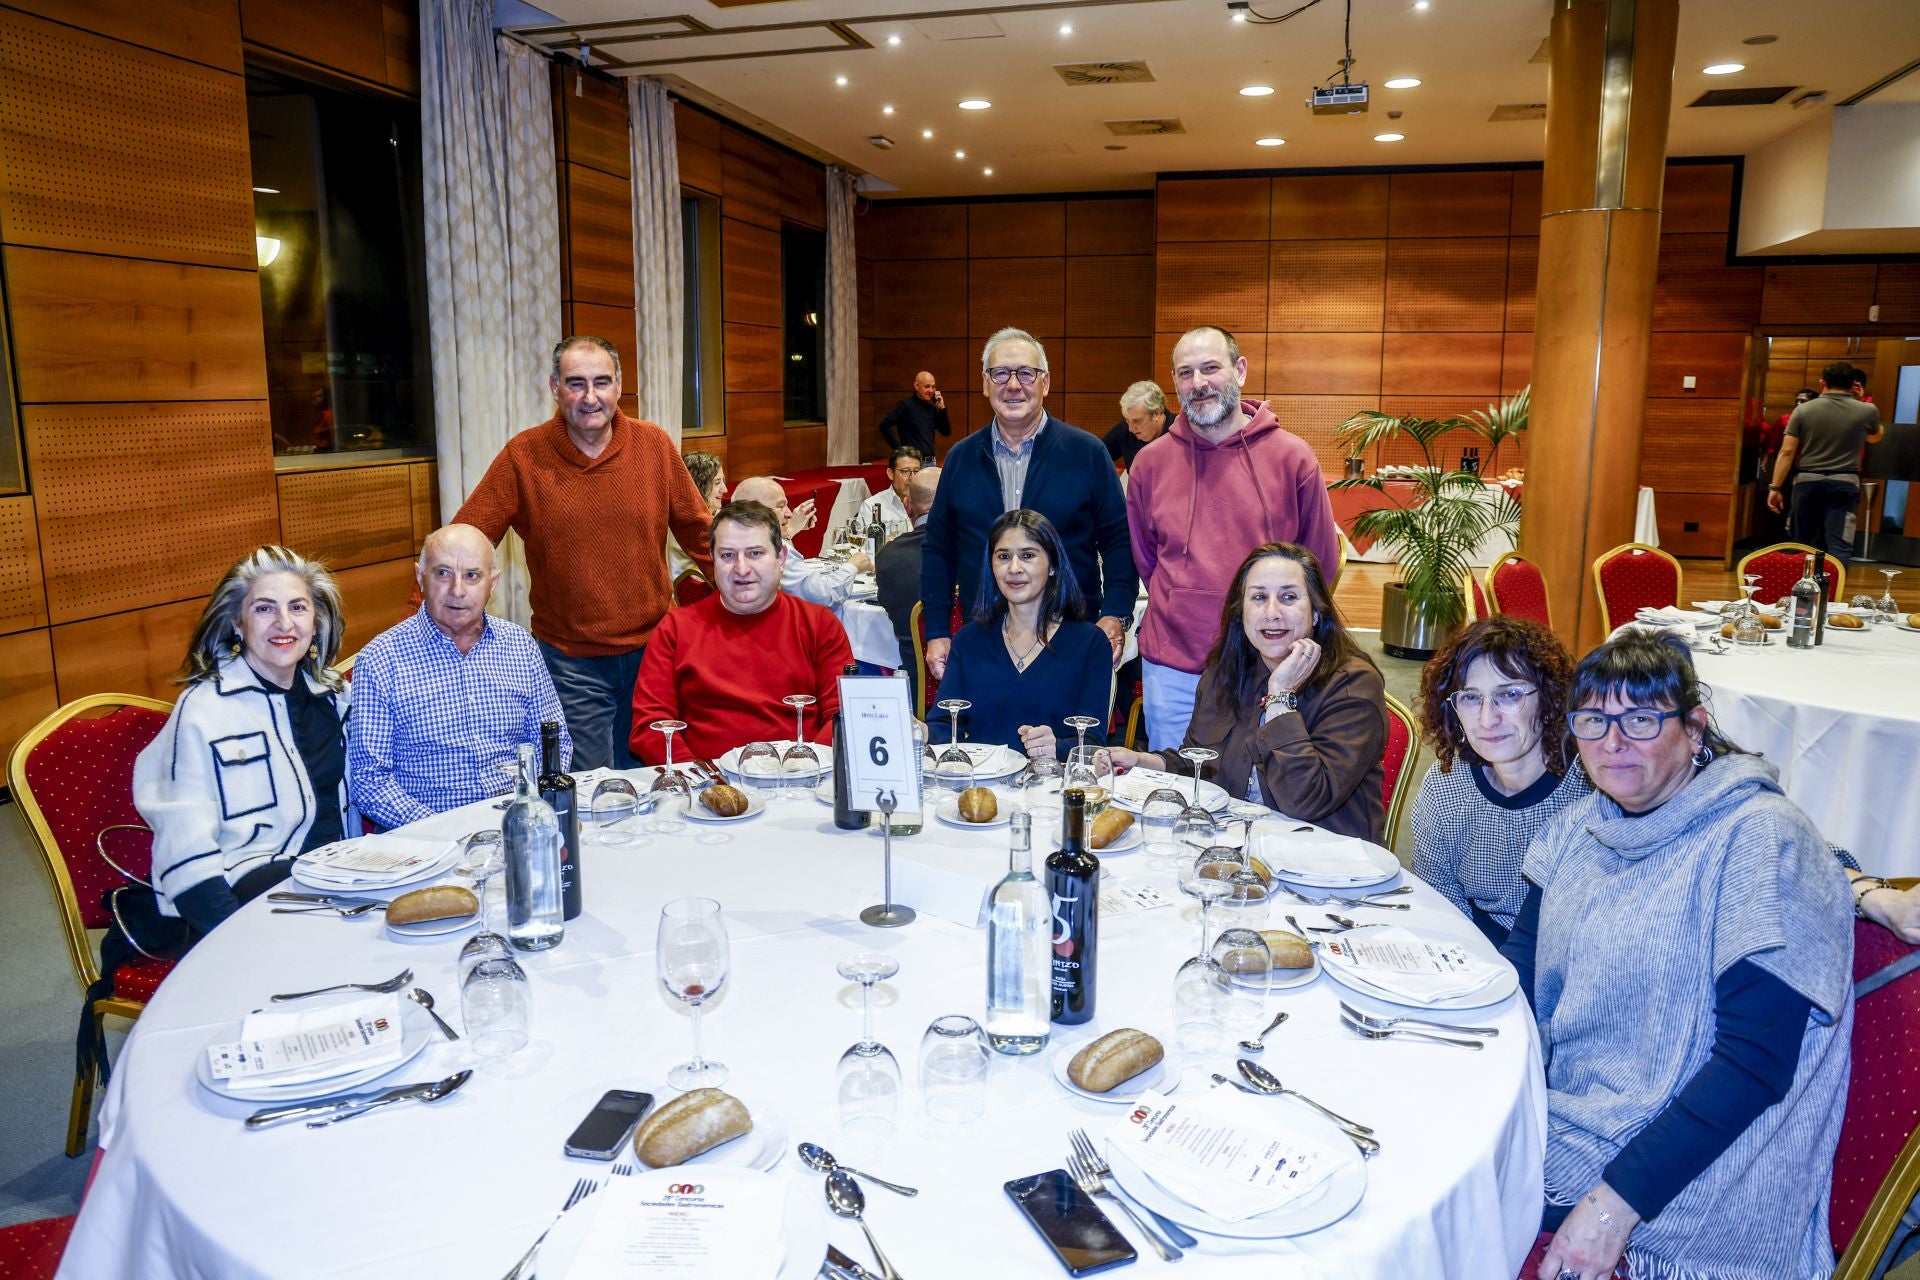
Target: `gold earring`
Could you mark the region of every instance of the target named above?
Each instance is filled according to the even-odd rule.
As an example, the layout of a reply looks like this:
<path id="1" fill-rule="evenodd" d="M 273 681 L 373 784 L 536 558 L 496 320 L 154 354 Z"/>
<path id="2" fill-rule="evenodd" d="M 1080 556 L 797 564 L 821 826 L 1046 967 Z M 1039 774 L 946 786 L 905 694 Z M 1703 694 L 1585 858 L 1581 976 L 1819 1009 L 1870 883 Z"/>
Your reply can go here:
<path id="1" fill-rule="evenodd" d="M 243 651 L 243 645 L 236 639 L 230 646 L 229 651 L 231 657 L 239 657 Z"/>
<path id="2" fill-rule="evenodd" d="M 319 657 L 319 652 L 316 643 L 310 644 L 308 655 L 308 659 L 317 661 Z"/>

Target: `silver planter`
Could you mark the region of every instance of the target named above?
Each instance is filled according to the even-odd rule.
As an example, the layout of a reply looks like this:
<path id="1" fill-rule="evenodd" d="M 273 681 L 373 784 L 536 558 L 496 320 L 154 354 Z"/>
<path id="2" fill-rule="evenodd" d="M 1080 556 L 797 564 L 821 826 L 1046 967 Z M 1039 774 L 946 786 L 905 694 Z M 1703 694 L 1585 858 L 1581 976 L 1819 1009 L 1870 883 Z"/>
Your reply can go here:
<path id="1" fill-rule="evenodd" d="M 1447 629 L 1426 621 L 1412 608 L 1403 583 L 1393 582 L 1383 586 L 1381 637 L 1383 651 L 1394 657 L 1425 662 L 1445 643 Z"/>

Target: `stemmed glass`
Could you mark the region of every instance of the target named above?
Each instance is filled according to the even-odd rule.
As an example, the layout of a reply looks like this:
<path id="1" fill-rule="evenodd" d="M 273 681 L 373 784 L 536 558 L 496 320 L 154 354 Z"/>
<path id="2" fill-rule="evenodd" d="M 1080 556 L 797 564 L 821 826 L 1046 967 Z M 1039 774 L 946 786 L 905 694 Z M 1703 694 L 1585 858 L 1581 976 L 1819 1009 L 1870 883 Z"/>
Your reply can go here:
<path id="1" fill-rule="evenodd" d="M 1882 622 L 1899 622 L 1900 615 L 1898 605 L 1893 595 L 1893 579 L 1901 574 L 1902 570 L 1882 568 L 1880 571 L 1887 580 L 1886 590 L 1878 605 Z"/>
<path id="2" fill-rule="evenodd" d="M 795 734 L 793 742 L 781 754 L 782 777 L 798 777 L 797 789 L 810 791 L 821 770 L 821 761 L 818 752 L 807 741 L 804 732 L 804 709 L 818 701 L 814 695 L 794 694 L 782 698 L 783 703 L 793 708 L 795 716 Z"/>
<path id="3" fill-rule="evenodd" d="M 1879 609 L 1879 604 L 1869 591 L 1863 590 L 1854 596 L 1851 602 L 1851 610 L 1863 623 L 1870 624 L 1884 621 Z"/>
<path id="4" fill-rule="evenodd" d="M 1113 792 L 1114 776 L 1110 753 L 1104 747 L 1090 747 L 1082 745 L 1071 748 L 1066 765 L 1063 788 L 1080 788 L 1086 796 L 1086 816 L 1089 823 L 1107 808 Z"/>
<path id="5" fill-rule="evenodd" d="M 1141 807 L 1143 838 L 1156 870 L 1169 871 L 1183 868 L 1187 860 L 1182 855 L 1177 833 L 1177 827 L 1186 808 L 1185 798 L 1175 789 L 1163 786 L 1149 793 Z"/>
<path id="6" fill-rule="evenodd" d="M 1752 599 L 1757 588 L 1757 584 L 1749 582 L 1741 586 L 1745 599 L 1734 624 L 1734 639 L 1736 644 L 1757 646 L 1765 643 L 1764 629 Z"/>
<path id="7" fill-rule="evenodd" d="M 636 815 L 639 808 L 639 799 L 632 782 L 623 777 L 611 776 L 598 781 L 587 805 L 587 813 L 594 829 L 593 842 L 601 845 L 620 846 L 632 843 L 639 838 L 638 832 L 617 829 Z"/>
<path id="8" fill-rule="evenodd" d="M 1218 758 L 1218 752 L 1204 747 L 1184 747 L 1177 753 L 1192 766 L 1193 783 L 1191 797 L 1188 805 L 1189 817 L 1195 811 L 1202 813 L 1209 813 L 1198 801 L 1201 766 Z"/>
<path id="9" fill-rule="evenodd" d="M 1221 1049 L 1224 1042 L 1222 1008 L 1232 995 L 1231 978 L 1204 949 L 1200 954 L 1186 960 L 1176 971 L 1173 996 L 1176 1044 L 1185 1054 L 1198 1059 Z"/>
<path id="10" fill-rule="evenodd" d="M 922 1037 L 920 1052 L 920 1088 L 927 1125 L 934 1134 L 944 1136 L 965 1132 L 985 1117 L 992 1057 L 985 1035 L 973 1018 L 958 1014 L 936 1017 Z"/>
<path id="11" fill-rule="evenodd" d="M 939 756 L 936 762 L 936 776 L 943 786 L 955 791 L 963 790 L 971 783 L 973 768 L 972 758 L 958 747 L 957 740 L 959 714 L 971 707 L 970 701 L 961 699 L 941 699 L 936 706 L 948 713 L 950 725 L 950 741 L 948 746 Z"/>
<path id="12" fill-rule="evenodd" d="M 1235 892 L 1230 876 L 1242 866 L 1234 857 L 1236 851 L 1216 846 L 1202 851 L 1188 862 L 1180 874 L 1179 886 L 1182 891 L 1200 902 L 1200 935 L 1197 955 L 1206 956 L 1211 936 L 1211 909 L 1214 902 L 1231 897 Z"/>
<path id="13" fill-rule="evenodd" d="M 1032 817 L 1031 831 L 1040 839 L 1058 839 L 1061 833 L 1063 809 L 1064 771 L 1060 761 L 1043 757 L 1035 757 L 1018 777 L 1022 806 Z"/>
<path id="14" fill-rule="evenodd" d="M 1225 928 L 1213 943 L 1208 957 L 1228 978 L 1228 996 L 1220 1004 L 1220 1018 L 1227 1033 L 1256 1033 L 1265 1022 L 1265 1005 L 1271 984 L 1272 956 L 1267 943 L 1254 928 Z"/>
<path id="15" fill-rule="evenodd" d="M 738 771 L 743 782 L 748 788 L 770 800 L 786 799 L 784 784 L 784 771 L 779 751 L 771 742 L 760 741 L 749 744 L 741 749 L 738 759 Z"/>
<path id="16" fill-rule="evenodd" d="M 472 966 L 486 959 L 511 959 L 513 954 L 505 937 L 494 929 L 489 888 L 491 880 L 504 869 L 504 849 L 502 832 L 489 830 L 472 833 L 466 838 L 463 856 L 480 907 L 481 931 L 466 941 L 458 956 L 457 972 L 463 982 Z"/>
<path id="17" fill-rule="evenodd" d="M 1271 872 L 1257 856 L 1253 832 L 1254 824 L 1271 812 L 1263 805 L 1248 801 L 1235 801 L 1228 807 L 1229 818 L 1242 823 L 1242 840 L 1236 856 L 1241 868 L 1228 877 L 1234 889 L 1229 917 L 1238 926 L 1257 930 L 1265 921 L 1273 883 Z"/>
<path id="18" fill-rule="evenodd" d="M 672 792 L 674 798 L 691 801 L 691 788 L 687 781 L 678 775 L 674 768 L 673 739 L 675 733 L 688 727 L 686 722 L 668 719 L 653 721 L 648 728 L 662 734 L 665 740 L 665 765 L 659 769 L 650 789 L 654 793 Z M 671 797 L 660 795 L 650 825 L 651 830 L 660 834 L 675 834 L 686 829 L 677 807 L 671 803 Z"/>
<path id="19" fill-rule="evenodd" d="M 1098 725 L 1100 721 L 1099 717 L 1078 715 L 1066 717 L 1064 722 L 1076 731 L 1076 749 L 1084 749 L 1086 745 L 1085 739 L 1088 729 Z"/>
<path id="20" fill-rule="evenodd" d="M 667 1079 L 670 1086 L 683 1091 L 723 1084 L 730 1073 L 725 1065 L 704 1059 L 701 1048 L 700 1017 L 702 1004 L 722 990 L 729 971 L 729 942 L 720 904 L 711 898 L 674 899 L 663 907 L 657 929 L 656 968 L 665 991 L 690 1007 L 692 1019 L 693 1058 L 670 1069 Z"/>
<path id="21" fill-rule="evenodd" d="M 841 1130 L 859 1152 L 858 1159 L 875 1153 L 889 1141 L 894 1133 L 903 1075 L 894 1054 L 874 1038 L 872 1011 L 873 985 L 898 974 L 898 960 L 884 953 L 859 953 L 838 963 L 835 969 L 842 979 L 860 984 L 862 991 L 862 1038 L 843 1053 L 836 1069 L 836 1084 Z"/>

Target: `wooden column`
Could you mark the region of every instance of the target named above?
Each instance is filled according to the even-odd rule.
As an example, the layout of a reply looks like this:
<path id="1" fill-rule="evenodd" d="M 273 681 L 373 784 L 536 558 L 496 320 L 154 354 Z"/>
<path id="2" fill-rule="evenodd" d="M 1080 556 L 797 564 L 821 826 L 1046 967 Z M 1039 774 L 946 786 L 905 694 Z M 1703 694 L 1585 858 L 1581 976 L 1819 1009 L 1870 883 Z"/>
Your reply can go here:
<path id="1" fill-rule="evenodd" d="M 1527 491 L 1520 547 L 1545 571 L 1556 629 L 1578 653 L 1603 638 L 1605 628 L 1589 569 L 1595 556 L 1632 538 L 1639 464 L 1678 0 L 1556 0 L 1550 39 L 1550 82 L 1539 257 Z"/>

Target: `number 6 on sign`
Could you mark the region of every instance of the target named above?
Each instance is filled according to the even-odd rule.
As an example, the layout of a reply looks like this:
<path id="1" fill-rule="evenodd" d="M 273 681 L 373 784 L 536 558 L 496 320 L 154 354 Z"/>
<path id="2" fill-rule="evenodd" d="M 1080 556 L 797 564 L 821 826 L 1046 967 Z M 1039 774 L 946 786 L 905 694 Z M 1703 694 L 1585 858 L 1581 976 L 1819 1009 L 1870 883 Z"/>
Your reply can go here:
<path id="1" fill-rule="evenodd" d="M 884 737 L 876 736 L 871 739 L 869 745 L 869 755 L 873 763 L 878 766 L 886 766 L 889 761 L 889 755 Z"/>
<path id="2" fill-rule="evenodd" d="M 892 808 L 911 813 L 922 807 L 920 757 L 914 746 L 908 684 L 904 676 L 843 676 L 839 678 L 841 706 L 847 733 L 854 742 L 865 742 L 865 750 L 847 751 L 850 805 L 858 811 L 878 812 L 881 792 L 892 792 Z"/>

